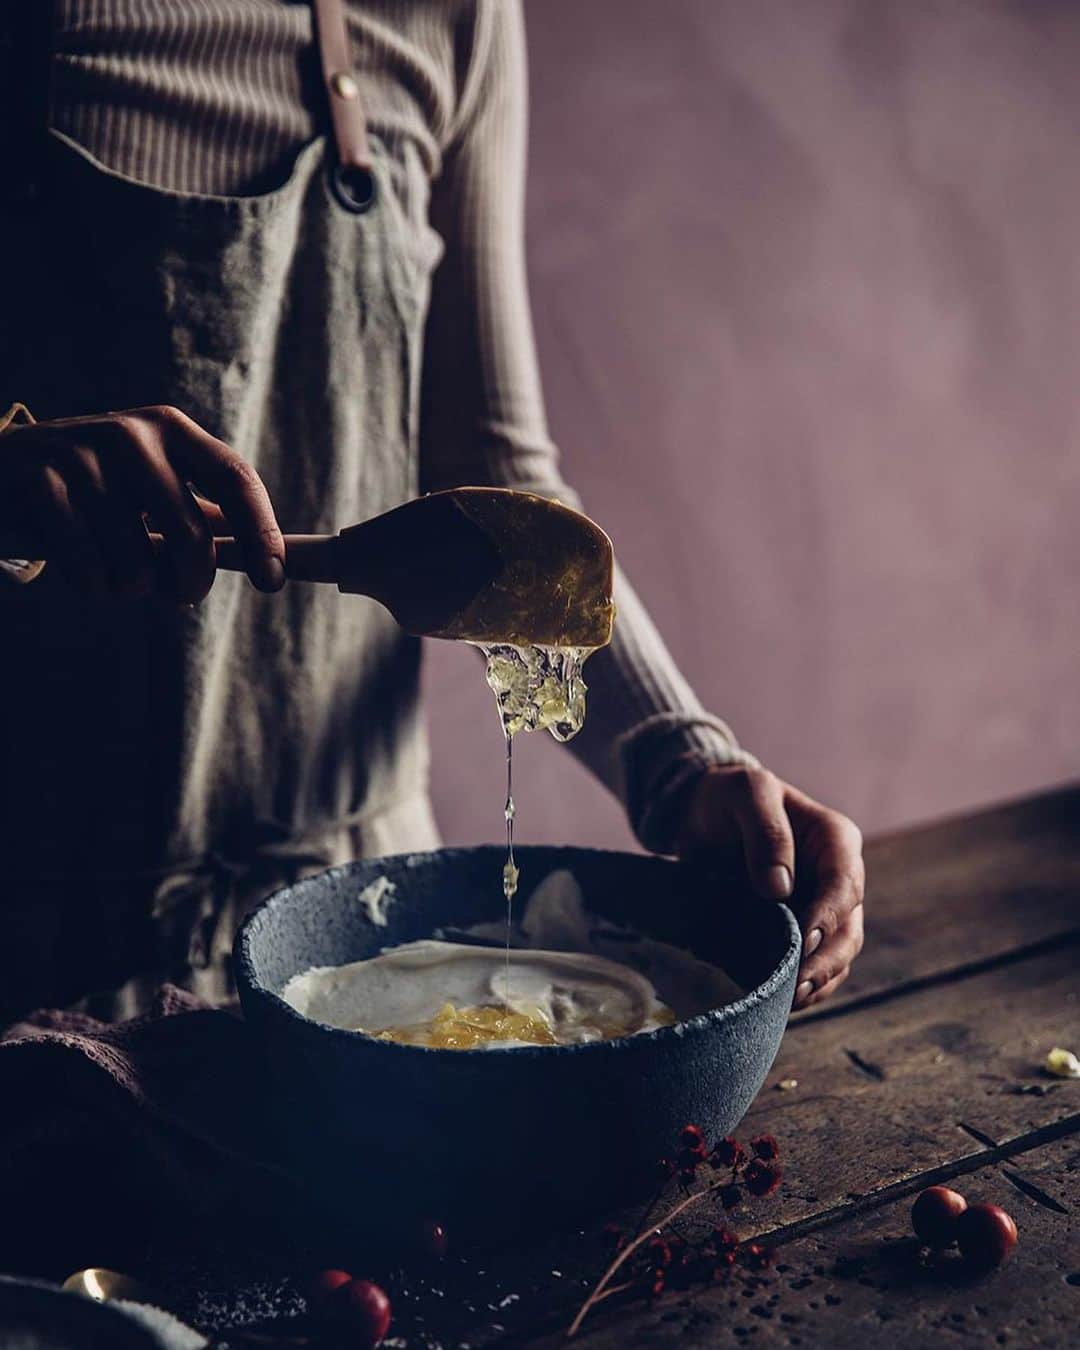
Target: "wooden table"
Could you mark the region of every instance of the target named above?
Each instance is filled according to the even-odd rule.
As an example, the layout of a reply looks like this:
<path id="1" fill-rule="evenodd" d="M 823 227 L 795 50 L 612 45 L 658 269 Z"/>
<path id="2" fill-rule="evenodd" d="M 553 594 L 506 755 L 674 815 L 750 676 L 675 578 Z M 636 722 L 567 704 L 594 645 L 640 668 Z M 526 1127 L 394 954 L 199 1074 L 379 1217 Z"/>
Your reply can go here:
<path id="1" fill-rule="evenodd" d="M 778 1198 L 756 1202 L 751 1221 L 732 1225 L 780 1249 L 774 1269 L 615 1310 L 594 1309 L 577 1342 L 590 1347 L 664 1346 L 920 1346 L 951 1344 L 1030 1347 L 1080 1345 L 1080 1246 L 1073 1219 L 1080 1206 L 1080 1082 L 1050 1078 L 1041 1068 L 1048 1049 L 1060 1045 L 1080 1051 L 1080 787 L 873 840 L 868 847 L 867 945 L 852 977 L 832 1002 L 793 1018 L 774 1067 L 739 1135 L 768 1131 L 781 1140 L 786 1175 Z M 1007 1265 L 975 1279 L 954 1260 L 929 1265 L 920 1260 L 909 1222 L 911 1196 L 939 1181 L 1007 1208 L 1020 1226 L 1020 1242 Z M 566 1343 L 555 1333 L 521 1340 L 537 1347 Z M 798 1088 L 782 1091 L 776 1085 L 792 1078 Z"/>
<path id="2" fill-rule="evenodd" d="M 1080 1082 L 1051 1078 L 1042 1069 L 1047 1051 L 1058 1044 L 1080 1052 L 1080 791 L 1080 786 L 876 840 L 868 846 L 867 946 L 851 979 L 829 1004 L 794 1017 L 769 1078 L 738 1134 L 772 1133 L 783 1147 L 784 1180 L 779 1193 L 731 1216 L 732 1228 L 779 1251 L 771 1270 L 740 1265 L 716 1283 L 592 1311 L 575 1343 L 597 1350 L 631 1347 L 783 1347 L 1070 1346 L 1080 1344 L 1080 1246 L 1071 1221 L 1080 1204 Z M 411 1350 L 521 1346 L 544 1350 L 566 1345 L 565 1328 L 604 1264 L 595 1231 L 528 1253 L 494 1253 L 484 1263 L 451 1257 L 427 1272 L 392 1278 L 396 1345 Z M 909 1228 L 911 1197 L 938 1181 L 1006 1207 L 1020 1226 L 1020 1243 L 1005 1267 L 982 1277 L 967 1273 L 958 1258 L 927 1264 Z M 271 1290 L 282 1308 L 299 1306 L 287 1277 Z M 278 1319 L 274 1342 L 290 1329 Z M 199 1320 L 196 1303 L 180 1310 Z"/>

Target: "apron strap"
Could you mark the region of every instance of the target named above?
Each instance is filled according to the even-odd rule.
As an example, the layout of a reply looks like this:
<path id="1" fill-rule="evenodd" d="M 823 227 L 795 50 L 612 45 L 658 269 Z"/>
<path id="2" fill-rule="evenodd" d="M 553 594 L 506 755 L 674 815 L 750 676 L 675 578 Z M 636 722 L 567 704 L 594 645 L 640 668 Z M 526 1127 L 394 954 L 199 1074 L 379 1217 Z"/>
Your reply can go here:
<path id="1" fill-rule="evenodd" d="M 352 71 L 351 51 L 345 19 L 344 0 L 311 0 L 323 83 L 327 99 L 336 154 L 330 173 L 331 188 L 340 204 L 348 210 L 358 213 L 366 212 L 375 202 L 376 189 L 367 134 L 366 121 L 358 83 Z"/>

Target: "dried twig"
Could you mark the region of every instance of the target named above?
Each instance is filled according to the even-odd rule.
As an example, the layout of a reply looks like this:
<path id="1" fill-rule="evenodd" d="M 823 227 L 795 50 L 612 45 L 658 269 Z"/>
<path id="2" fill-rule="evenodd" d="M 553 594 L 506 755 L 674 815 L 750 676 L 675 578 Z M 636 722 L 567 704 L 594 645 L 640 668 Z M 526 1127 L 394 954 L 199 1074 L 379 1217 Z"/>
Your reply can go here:
<path id="1" fill-rule="evenodd" d="M 592 1307 L 606 1296 L 605 1289 L 612 1277 L 630 1256 L 674 1218 L 707 1195 L 728 1183 L 727 1177 L 713 1181 L 702 1190 L 691 1193 L 669 1211 L 658 1227 L 648 1227 L 619 1251 L 583 1304 L 567 1331 L 567 1338 L 574 1337 Z"/>
<path id="2" fill-rule="evenodd" d="M 589 1313 L 598 1303 L 642 1285 L 640 1276 L 612 1285 L 614 1277 L 646 1243 L 653 1242 L 658 1249 L 648 1288 L 654 1298 L 662 1292 L 666 1281 L 676 1273 L 683 1279 L 687 1272 L 686 1239 L 673 1222 L 701 1201 L 719 1191 L 724 1209 L 730 1209 L 744 1193 L 760 1197 L 774 1193 L 783 1175 L 776 1161 L 780 1149 L 771 1135 L 759 1135 L 750 1141 L 750 1151 L 730 1137 L 718 1141 L 709 1154 L 700 1128 L 688 1124 L 680 1134 L 680 1148 L 675 1165 L 664 1160 L 661 1167 L 668 1177 L 678 1172 L 685 1187 L 699 1179 L 702 1166 L 713 1168 L 713 1179 L 696 1190 L 690 1190 L 656 1223 L 647 1222 L 663 1195 L 664 1182 L 647 1205 L 630 1240 L 617 1251 L 577 1313 L 567 1331 L 567 1338 L 575 1337 Z M 727 1227 L 714 1229 L 712 1236 L 697 1253 L 712 1258 L 714 1271 L 733 1264 L 739 1244 L 736 1236 Z M 756 1262 L 769 1257 L 755 1243 L 745 1249 Z M 673 1268 L 673 1245 L 677 1241 L 681 1243 L 679 1260 Z M 665 1229 L 676 1235 L 665 1243 Z"/>

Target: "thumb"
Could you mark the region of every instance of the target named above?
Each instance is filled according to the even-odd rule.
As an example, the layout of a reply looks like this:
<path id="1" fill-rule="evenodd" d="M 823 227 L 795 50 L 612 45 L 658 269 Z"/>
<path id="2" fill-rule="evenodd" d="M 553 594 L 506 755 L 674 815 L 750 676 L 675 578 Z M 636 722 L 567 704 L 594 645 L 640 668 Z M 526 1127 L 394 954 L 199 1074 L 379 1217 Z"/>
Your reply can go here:
<path id="1" fill-rule="evenodd" d="M 777 900 L 790 898 L 794 888 L 795 844 L 791 825 L 785 806 L 783 784 L 772 774 L 762 769 L 748 775 L 746 789 L 734 812 L 739 827 L 747 869 L 755 889 L 764 897 Z"/>

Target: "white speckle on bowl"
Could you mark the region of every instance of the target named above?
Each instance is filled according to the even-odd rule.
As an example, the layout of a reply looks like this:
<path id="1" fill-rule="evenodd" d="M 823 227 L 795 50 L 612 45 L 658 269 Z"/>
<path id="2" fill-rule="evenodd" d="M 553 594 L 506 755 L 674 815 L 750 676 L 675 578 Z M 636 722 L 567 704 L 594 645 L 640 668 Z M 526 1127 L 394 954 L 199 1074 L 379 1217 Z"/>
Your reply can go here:
<path id="1" fill-rule="evenodd" d="M 370 921 L 374 926 L 385 927 L 388 921 L 387 912 L 389 906 L 396 894 L 396 884 L 383 875 L 376 878 L 361 891 L 357 898 L 360 905 L 366 909 Z"/>

